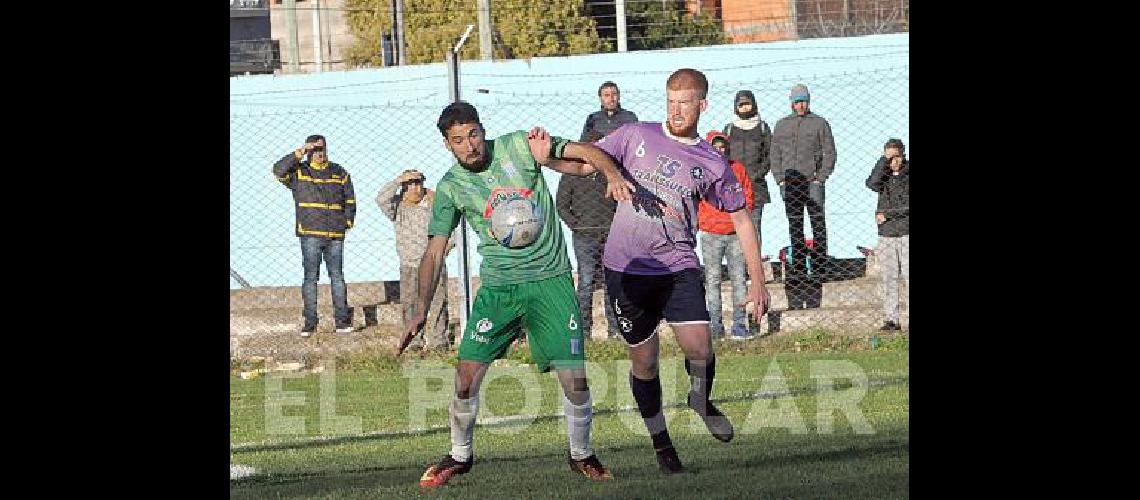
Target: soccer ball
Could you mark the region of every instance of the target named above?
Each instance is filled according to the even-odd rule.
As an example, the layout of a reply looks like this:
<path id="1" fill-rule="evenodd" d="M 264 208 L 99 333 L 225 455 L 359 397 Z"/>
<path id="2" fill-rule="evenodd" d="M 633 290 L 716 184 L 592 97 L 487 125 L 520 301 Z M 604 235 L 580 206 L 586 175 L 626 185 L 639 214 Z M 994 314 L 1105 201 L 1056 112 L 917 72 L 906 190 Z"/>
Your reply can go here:
<path id="1" fill-rule="evenodd" d="M 526 199 L 514 199 L 502 202 L 494 208 L 491 215 L 490 226 L 491 235 L 502 245 L 509 248 L 521 248 L 532 244 L 538 237 L 542 230 L 544 223 L 542 209 L 533 201 Z"/>

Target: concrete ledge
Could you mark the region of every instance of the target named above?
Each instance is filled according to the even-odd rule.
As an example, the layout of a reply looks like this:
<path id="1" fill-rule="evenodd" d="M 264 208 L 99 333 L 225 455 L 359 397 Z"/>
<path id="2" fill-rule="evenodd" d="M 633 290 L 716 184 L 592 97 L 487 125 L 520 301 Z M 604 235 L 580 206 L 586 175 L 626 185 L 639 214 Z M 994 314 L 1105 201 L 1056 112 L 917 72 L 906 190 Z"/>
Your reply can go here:
<path id="1" fill-rule="evenodd" d="M 299 332 L 303 322 L 299 287 L 259 287 L 231 292 L 230 335 L 230 353 L 236 356 L 287 356 L 311 351 L 311 339 L 300 338 Z M 825 327 L 838 332 L 875 330 L 882 324 L 880 281 L 876 276 L 813 285 L 819 299 L 819 308 L 790 309 L 787 295 L 788 283 L 768 283 L 767 287 L 772 297 L 772 310 L 759 325 L 759 331 L 770 335 Z M 359 331 L 346 335 L 333 333 L 334 324 L 329 285 L 320 285 L 318 303 L 320 322 L 317 337 L 339 338 L 336 348 L 351 350 L 392 337 L 403 327 L 402 309 L 399 303 L 399 282 L 362 282 L 349 284 L 349 301 L 353 324 Z M 604 338 L 608 327 L 604 312 L 604 293 L 599 288 L 593 295 L 593 338 Z M 458 278 L 449 278 L 449 316 L 454 334 L 459 335 L 462 329 L 458 323 Z M 722 317 L 726 327 L 731 327 L 732 295 L 730 282 L 724 281 L 722 285 Z M 905 299 L 902 305 L 904 329 L 910 327 Z M 666 324 L 663 333 L 669 330 Z M 372 339 L 362 343 L 361 339 Z"/>
<path id="2" fill-rule="evenodd" d="M 300 286 L 288 286 L 284 287 L 256 287 L 230 290 L 230 312 L 249 310 L 293 307 L 299 310 L 303 307 Z M 367 282 L 347 282 L 347 302 L 350 307 L 400 303 L 400 281 L 371 281 Z M 331 285 L 322 283 L 318 285 L 318 306 L 331 304 Z M 457 302 L 459 291 L 459 279 L 453 277 L 448 279 L 449 300 Z M 477 289 L 479 282 L 477 277 L 473 279 L 472 294 Z"/>

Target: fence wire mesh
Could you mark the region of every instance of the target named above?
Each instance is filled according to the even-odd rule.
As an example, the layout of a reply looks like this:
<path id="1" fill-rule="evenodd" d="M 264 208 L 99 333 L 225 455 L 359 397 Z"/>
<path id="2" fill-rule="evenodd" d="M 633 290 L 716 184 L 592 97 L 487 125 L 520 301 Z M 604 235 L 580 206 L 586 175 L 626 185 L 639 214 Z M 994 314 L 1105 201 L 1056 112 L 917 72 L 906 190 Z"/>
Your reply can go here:
<path id="1" fill-rule="evenodd" d="M 231 353 L 235 356 L 301 357 L 314 348 L 347 349 L 371 345 L 391 345 L 393 334 L 404 327 L 401 297 L 411 292 L 401 285 L 401 260 L 397 252 L 398 240 L 423 236 L 397 225 L 380 209 L 382 188 L 410 168 L 423 173 L 426 187 L 432 190 L 454 161 L 435 125 L 437 117 L 447 102 L 445 81 L 431 80 L 420 83 L 441 85 L 438 95 L 415 102 L 355 107 L 288 108 L 284 111 L 231 115 L 230 180 Z M 752 90 L 761 120 L 774 130 L 779 119 L 792 113 L 787 93 L 796 82 L 810 87 L 812 111 L 829 121 L 838 154 L 834 173 L 827 181 L 824 207 L 828 251 L 809 266 L 786 255 L 792 242 L 784 201 L 770 172 L 764 178 L 772 201 L 763 206 L 759 227 L 772 310 L 760 325 L 746 325 L 756 335 L 815 328 L 876 330 L 888 315 L 883 306 L 887 288 L 876 262 L 878 194 L 865 185 L 889 138 L 909 139 L 909 67 L 900 66 L 864 72 L 811 75 L 773 80 L 710 80 L 709 105 L 698 126 L 701 137 L 732 122 L 736 91 Z M 272 174 L 272 165 L 302 145 L 310 133 L 326 136 L 328 158 L 348 172 L 355 192 L 356 216 L 343 242 L 343 269 L 353 333 L 336 334 L 327 267 L 321 266 L 317 310 L 320 320 L 316 336 L 302 339 L 302 250 L 296 234 L 295 203 L 290 191 Z M 581 141 L 587 115 L 600 109 L 597 92 L 514 93 L 508 86 L 482 97 L 477 105 L 489 138 L 539 125 L 558 136 Z M 623 88 L 620 71 L 597 80 L 612 80 L 621 87 L 620 104 L 643 121 L 662 121 L 665 116 L 664 75 L 658 88 Z M 603 221 L 612 216 L 606 204 L 567 198 L 571 190 L 560 188 L 562 174 L 546 169 L 543 175 L 558 204 L 585 219 Z M 459 334 L 460 251 L 457 247 L 447 255 L 449 336 Z M 593 337 L 605 337 L 612 329 L 604 309 L 604 279 L 597 279 L 590 299 Z M 734 327 L 732 286 L 727 266 L 703 261 L 707 272 L 723 269 L 721 315 L 726 334 Z M 569 229 L 561 212 L 563 230 L 576 281 L 581 277 L 580 236 Z M 475 235 L 469 232 L 471 295 L 478 287 L 481 260 L 474 247 Z M 888 285 L 902 287 L 902 325 L 908 324 L 906 283 L 901 279 Z M 821 239 L 806 216 L 806 238 Z"/>

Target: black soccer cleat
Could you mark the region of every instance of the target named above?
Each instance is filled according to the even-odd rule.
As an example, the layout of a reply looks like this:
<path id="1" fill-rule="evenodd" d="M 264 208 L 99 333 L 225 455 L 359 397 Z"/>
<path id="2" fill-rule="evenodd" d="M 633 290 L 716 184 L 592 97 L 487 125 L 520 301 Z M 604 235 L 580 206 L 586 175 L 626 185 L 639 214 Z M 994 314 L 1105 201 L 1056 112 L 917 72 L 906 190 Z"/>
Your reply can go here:
<path id="1" fill-rule="evenodd" d="M 671 446 L 661 450 L 656 450 L 656 455 L 660 470 L 667 474 L 674 474 L 683 472 L 684 468 L 678 456 L 674 447 Z"/>
<path id="2" fill-rule="evenodd" d="M 699 404 L 695 401 L 694 394 L 690 392 L 688 398 L 688 404 L 702 419 L 710 433 L 717 439 L 723 442 L 728 442 L 732 440 L 734 436 L 734 430 L 733 426 L 727 417 L 710 401 L 706 400 L 703 405 Z"/>

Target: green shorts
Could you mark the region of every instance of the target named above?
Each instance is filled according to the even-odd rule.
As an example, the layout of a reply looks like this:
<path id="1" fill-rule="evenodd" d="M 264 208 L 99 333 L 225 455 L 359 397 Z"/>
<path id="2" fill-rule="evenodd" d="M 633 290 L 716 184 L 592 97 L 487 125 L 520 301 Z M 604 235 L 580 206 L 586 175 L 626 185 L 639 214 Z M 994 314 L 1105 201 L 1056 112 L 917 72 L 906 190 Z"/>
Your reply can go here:
<path id="1" fill-rule="evenodd" d="M 483 285 L 478 289 L 458 352 L 458 360 L 490 363 L 504 355 L 514 339 L 521 333 L 520 328 L 525 326 L 533 360 L 541 373 L 551 370 L 584 368 L 584 350 L 583 333 L 579 327 L 580 322 L 578 302 L 570 273 L 538 281 L 500 286 Z"/>

